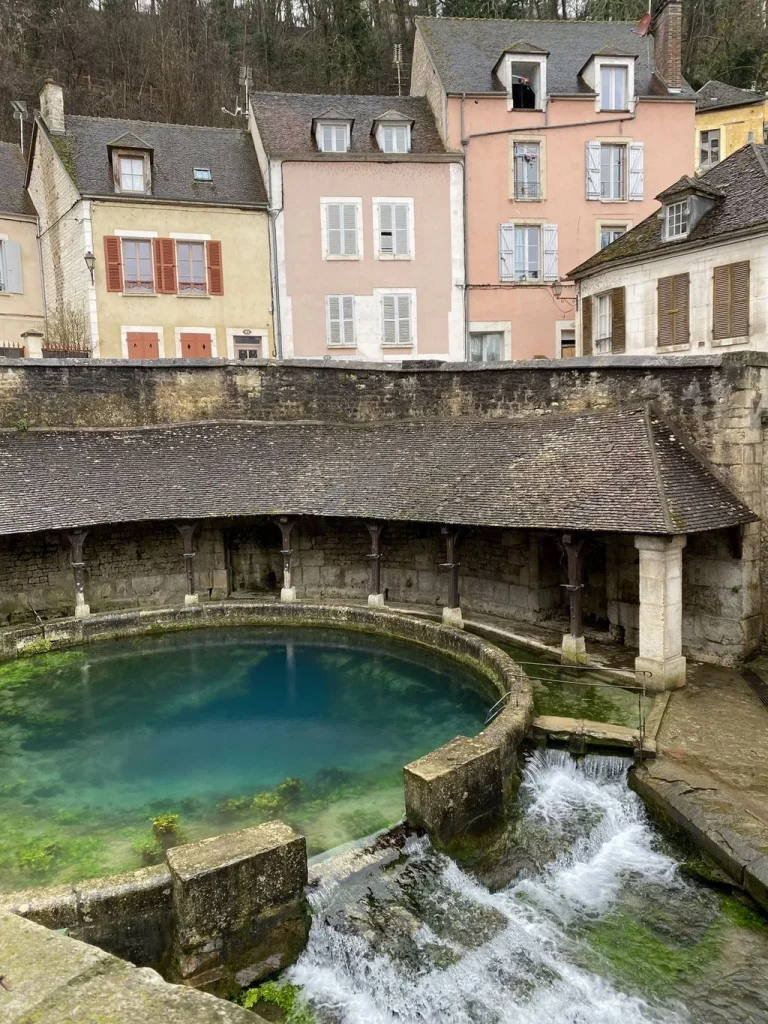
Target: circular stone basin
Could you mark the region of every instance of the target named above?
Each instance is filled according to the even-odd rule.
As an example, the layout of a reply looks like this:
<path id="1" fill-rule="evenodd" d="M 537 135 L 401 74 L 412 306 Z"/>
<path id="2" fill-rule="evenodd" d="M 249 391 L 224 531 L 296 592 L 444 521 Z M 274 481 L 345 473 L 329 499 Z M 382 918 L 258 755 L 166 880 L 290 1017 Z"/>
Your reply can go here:
<path id="1" fill-rule="evenodd" d="M 244 627 L 190 631 L 110 642 L 0 664 L 0 890 L 6 891 L 130 870 L 163 860 L 163 846 L 202 839 L 279 817 L 307 836 L 309 853 L 315 853 L 397 822 L 403 815 L 402 766 L 459 734 L 477 734 L 494 699 L 479 675 L 439 652 L 383 636 L 308 627 Z"/>

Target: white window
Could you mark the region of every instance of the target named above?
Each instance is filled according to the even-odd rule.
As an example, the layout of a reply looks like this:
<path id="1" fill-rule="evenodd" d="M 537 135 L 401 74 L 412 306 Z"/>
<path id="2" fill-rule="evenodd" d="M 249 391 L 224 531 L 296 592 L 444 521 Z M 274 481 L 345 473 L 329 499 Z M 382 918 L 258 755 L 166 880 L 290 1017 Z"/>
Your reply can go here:
<path id="1" fill-rule="evenodd" d="M 644 194 L 644 143 L 610 143 L 588 142 L 586 148 L 586 192 L 588 200 L 600 200 L 608 202 L 627 201 L 642 201 Z"/>
<path id="2" fill-rule="evenodd" d="M 382 294 L 382 344 L 386 346 L 411 346 L 413 342 L 412 305 L 410 293 Z"/>
<path id="3" fill-rule="evenodd" d="M 602 65 L 600 72 L 600 109 L 607 111 L 619 111 L 628 109 L 627 97 L 628 73 L 626 66 Z"/>
<path id="4" fill-rule="evenodd" d="M 596 354 L 609 354 L 612 349 L 612 297 L 610 292 L 596 297 L 595 301 L 596 309 L 596 322 L 595 326 L 596 334 L 593 347 Z"/>
<path id="5" fill-rule="evenodd" d="M 514 199 L 519 200 L 537 200 L 542 198 L 541 177 L 541 148 L 540 143 L 520 142 L 514 142 L 514 170 L 515 182 Z"/>
<path id="6" fill-rule="evenodd" d="M 152 244 L 151 240 L 129 239 L 123 238 L 122 243 L 123 269 L 123 288 L 125 292 L 146 292 L 150 293 L 154 291 Z"/>
<path id="7" fill-rule="evenodd" d="M 345 123 L 323 123 L 319 125 L 319 129 L 317 137 L 320 149 L 324 152 L 347 152 L 349 148 L 349 126 Z"/>
<path id="8" fill-rule="evenodd" d="M 21 249 L 19 243 L 9 240 L 1 240 L 0 245 L 0 293 L 23 294 L 23 287 Z"/>
<path id="9" fill-rule="evenodd" d="M 178 290 L 180 294 L 207 294 L 207 288 L 205 246 L 204 242 L 177 242 L 177 272 Z"/>
<path id="10" fill-rule="evenodd" d="M 344 295 L 331 295 L 326 297 L 327 327 L 327 346 L 332 347 L 355 347 L 355 303 L 354 296 Z"/>
<path id="11" fill-rule="evenodd" d="M 499 226 L 499 280 L 504 281 L 524 282 L 522 281 L 553 280 L 558 279 L 558 226 L 554 224 L 535 225 L 503 224 Z"/>
<path id="12" fill-rule="evenodd" d="M 241 361 L 255 360 L 262 357 L 263 336 L 257 335 L 253 335 L 233 334 L 232 338 L 234 358 Z"/>
<path id="13" fill-rule="evenodd" d="M 600 231 L 600 249 L 604 249 L 626 233 L 627 229 L 622 225 L 602 225 Z"/>
<path id="14" fill-rule="evenodd" d="M 470 361 L 476 362 L 491 361 L 502 361 L 504 351 L 504 332 L 471 332 L 470 337 Z"/>
<path id="15" fill-rule="evenodd" d="M 146 189 L 145 182 L 145 162 L 142 156 L 119 156 L 120 190 L 124 192 L 144 193 Z"/>
<path id="16" fill-rule="evenodd" d="M 689 231 L 690 211 L 689 199 L 664 206 L 665 236 L 667 240 L 686 237 Z"/>
<path id="17" fill-rule="evenodd" d="M 408 258 L 412 257 L 411 232 L 411 202 L 394 202 L 378 201 L 376 206 L 378 241 L 378 254 L 380 259 L 393 258 Z"/>
<path id="18" fill-rule="evenodd" d="M 382 124 L 378 127 L 377 134 L 377 140 L 381 151 L 388 153 L 406 153 L 410 151 L 410 125 L 404 124 L 392 125 Z"/>
<path id="19" fill-rule="evenodd" d="M 193 178 L 197 181 L 212 181 L 212 173 L 210 168 L 202 167 L 197 167 L 193 169 Z"/>
<path id="20" fill-rule="evenodd" d="M 360 253 L 359 236 L 359 215 L 357 202 L 335 202 L 329 201 L 324 203 L 325 215 L 325 258 L 359 257 Z"/>
<path id="21" fill-rule="evenodd" d="M 700 167 L 705 168 L 713 166 L 720 161 L 720 129 L 715 130 L 705 131 L 700 131 Z"/>
<path id="22" fill-rule="evenodd" d="M 621 201 L 625 198 L 626 180 L 626 149 L 625 145 L 602 144 L 600 155 L 600 195 L 602 199 Z"/>

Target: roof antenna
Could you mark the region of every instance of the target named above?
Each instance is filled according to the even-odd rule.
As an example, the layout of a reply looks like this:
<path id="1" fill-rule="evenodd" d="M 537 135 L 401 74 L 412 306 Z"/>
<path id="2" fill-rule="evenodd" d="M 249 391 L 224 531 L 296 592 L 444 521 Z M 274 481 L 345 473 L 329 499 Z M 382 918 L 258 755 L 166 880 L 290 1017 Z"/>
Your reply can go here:
<path id="1" fill-rule="evenodd" d="M 236 100 L 234 113 L 222 105 L 221 112 L 235 118 L 244 113 L 247 115 L 249 107 L 249 97 L 253 79 L 252 66 L 241 65 L 239 71 L 239 86 L 245 90 L 245 103 L 244 107 L 240 107 L 239 92 Z"/>
<path id="2" fill-rule="evenodd" d="M 13 119 L 19 121 L 20 129 L 20 146 L 22 154 L 24 154 L 24 123 L 28 116 L 28 108 L 26 100 L 11 100 L 11 106 L 13 110 Z"/>
<path id="3" fill-rule="evenodd" d="M 403 64 L 402 55 L 402 43 L 394 43 L 393 64 L 397 70 L 398 97 L 402 97 L 402 92 L 401 73 Z"/>

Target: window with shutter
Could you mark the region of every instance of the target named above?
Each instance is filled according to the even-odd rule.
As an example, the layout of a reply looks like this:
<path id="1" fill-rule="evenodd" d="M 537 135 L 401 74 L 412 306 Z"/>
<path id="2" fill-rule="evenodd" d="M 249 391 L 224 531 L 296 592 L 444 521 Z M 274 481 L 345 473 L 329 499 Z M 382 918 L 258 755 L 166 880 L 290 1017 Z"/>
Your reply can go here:
<path id="1" fill-rule="evenodd" d="M 208 289 L 207 280 L 207 268 L 205 244 L 201 242 L 189 242 L 179 241 L 177 244 L 176 259 L 178 288 L 179 294 L 200 295 L 206 294 Z"/>
<path id="2" fill-rule="evenodd" d="M 586 198 L 589 200 L 599 200 L 601 197 L 601 144 L 598 142 L 586 142 Z"/>
<path id="3" fill-rule="evenodd" d="M 326 297 L 327 327 L 327 346 L 332 347 L 356 347 L 355 333 L 354 296 L 331 295 Z"/>
<path id="4" fill-rule="evenodd" d="M 122 250 L 124 277 L 124 291 L 133 293 L 140 292 L 152 293 L 154 289 L 154 282 L 152 266 L 152 242 L 148 240 L 142 240 L 122 239 Z"/>
<path id="5" fill-rule="evenodd" d="M 325 215 L 325 245 L 324 258 L 335 258 L 356 257 L 360 256 L 358 240 L 358 204 L 354 202 L 347 203 L 339 202 L 324 202 Z"/>
<path id="6" fill-rule="evenodd" d="M 407 258 L 411 257 L 410 228 L 410 204 L 405 202 L 401 203 L 379 202 L 377 206 L 378 228 L 378 252 L 379 258 Z"/>
<path id="7" fill-rule="evenodd" d="M 107 287 L 108 292 L 121 292 L 123 288 L 122 263 L 120 238 L 116 236 L 104 236 L 105 258 L 105 268 Z"/>
<path id="8" fill-rule="evenodd" d="M 413 345 L 412 305 L 410 293 L 382 294 L 382 342 L 383 346 L 407 347 Z"/>
<path id="9" fill-rule="evenodd" d="M 748 260 L 734 264 L 715 267 L 713 275 L 713 340 L 721 340 L 749 336 L 750 271 L 750 264 Z"/>
<path id="10" fill-rule="evenodd" d="M 541 177 L 541 144 L 537 142 L 514 142 L 513 147 L 514 171 L 514 198 L 519 201 L 538 200 L 542 198 Z"/>
<path id="11" fill-rule="evenodd" d="M 581 297 L 582 343 L 582 355 L 587 356 L 592 354 L 592 329 L 593 296 Z"/>
<path id="12" fill-rule="evenodd" d="M 608 292 L 595 297 L 596 321 L 596 330 L 593 344 L 595 353 L 600 354 L 610 354 L 612 350 L 612 293 Z"/>
<path id="13" fill-rule="evenodd" d="M 556 281 L 558 277 L 558 224 L 545 224 L 542 229 L 543 237 L 544 271 L 544 279 L 548 281 Z"/>
<path id="14" fill-rule="evenodd" d="M 611 294 L 612 312 L 612 342 L 611 351 L 615 354 L 620 354 L 626 351 L 626 309 L 625 288 L 621 286 L 613 289 Z"/>
<path id="15" fill-rule="evenodd" d="M 222 252 L 221 242 L 217 240 L 212 240 L 205 242 L 207 263 L 208 289 L 209 294 L 213 296 L 220 296 L 224 294 L 223 281 Z"/>
<path id="16" fill-rule="evenodd" d="M 688 273 L 659 279 L 657 287 L 658 297 L 658 337 L 657 341 L 659 346 L 674 345 L 687 345 L 689 341 L 689 276 Z"/>
<path id="17" fill-rule="evenodd" d="M 11 294 L 23 294 L 23 283 L 21 249 L 20 243 L 10 240 L 2 240 L 0 244 L 0 292 L 5 292 Z"/>
<path id="18" fill-rule="evenodd" d="M 176 273 L 176 242 L 170 238 L 158 238 L 153 240 L 153 247 L 155 271 L 155 288 L 158 293 L 169 294 L 176 294 L 177 290 Z"/>
<path id="19" fill-rule="evenodd" d="M 514 281 L 515 257 L 515 228 L 513 224 L 501 224 L 499 227 L 499 277 L 500 281 Z"/>

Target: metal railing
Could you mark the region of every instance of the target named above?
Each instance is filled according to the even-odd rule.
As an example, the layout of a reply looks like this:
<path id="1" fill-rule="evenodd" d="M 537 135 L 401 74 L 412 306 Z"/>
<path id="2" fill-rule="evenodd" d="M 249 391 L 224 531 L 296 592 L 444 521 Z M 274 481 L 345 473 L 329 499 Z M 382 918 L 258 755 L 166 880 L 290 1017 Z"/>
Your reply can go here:
<path id="1" fill-rule="evenodd" d="M 539 182 L 515 182 L 515 198 L 519 200 L 528 199 L 539 199 L 541 196 L 541 187 Z"/>

